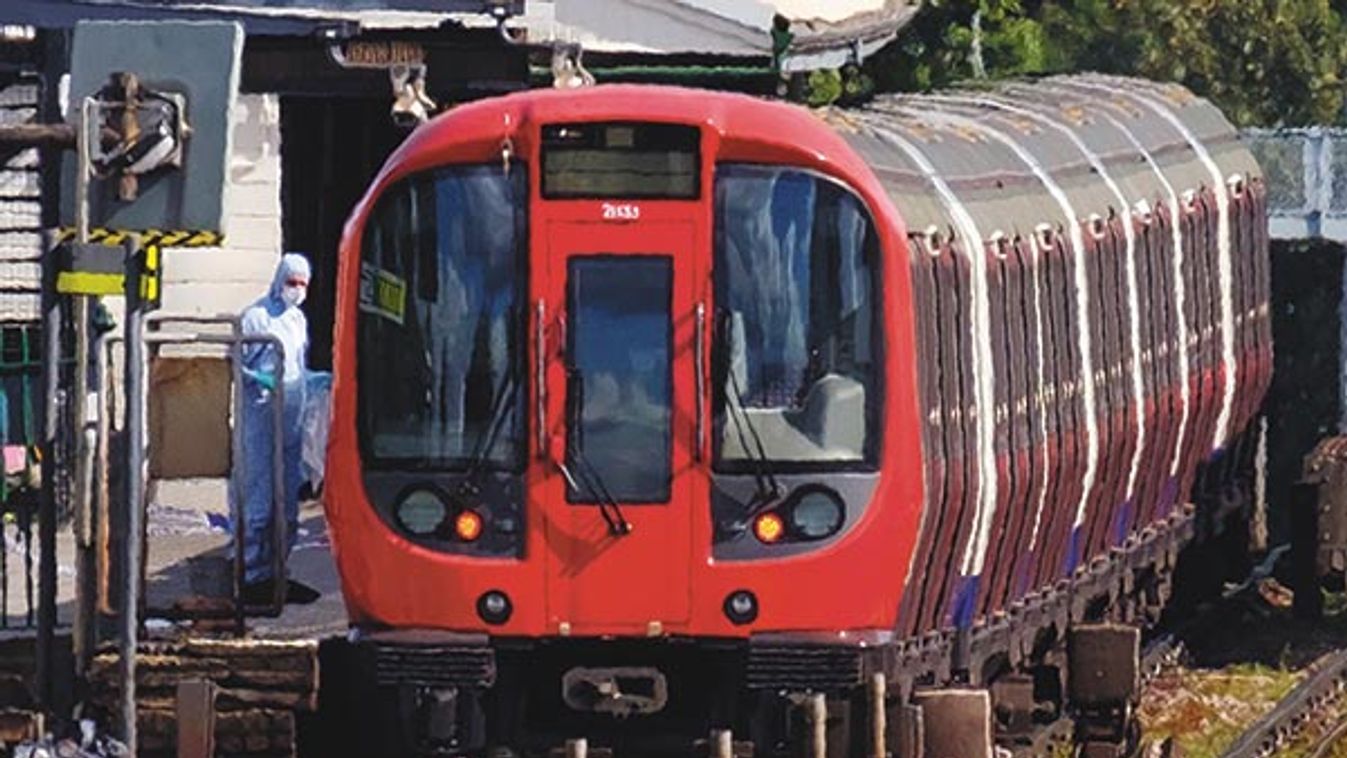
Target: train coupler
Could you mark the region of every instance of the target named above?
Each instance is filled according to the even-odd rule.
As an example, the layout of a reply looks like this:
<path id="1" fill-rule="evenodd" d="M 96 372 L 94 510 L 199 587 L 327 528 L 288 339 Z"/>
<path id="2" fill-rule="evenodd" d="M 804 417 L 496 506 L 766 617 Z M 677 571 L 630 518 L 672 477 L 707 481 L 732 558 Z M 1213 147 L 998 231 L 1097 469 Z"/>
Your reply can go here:
<path id="1" fill-rule="evenodd" d="M 1128 754 L 1137 737 L 1134 710 L 1140 687 L 1140 630 L 1136 627 L 1117 624 L 1092 624 L 1072 627 L 1068 639 L 1068 702 L 1075 724 L 1075 738 L 1082 758 L 1120 758 Z"/>

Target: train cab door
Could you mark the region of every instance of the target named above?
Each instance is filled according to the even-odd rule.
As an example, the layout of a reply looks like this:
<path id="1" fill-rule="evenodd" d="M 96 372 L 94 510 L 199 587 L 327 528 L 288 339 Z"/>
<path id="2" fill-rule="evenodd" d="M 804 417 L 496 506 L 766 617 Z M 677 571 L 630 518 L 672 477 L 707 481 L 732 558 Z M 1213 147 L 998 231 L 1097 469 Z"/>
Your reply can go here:
<path id="1" fill-rule="evenodd" d="M 703 323 L 696 300 L 692 224 L 672 221 L 618 223 L 552 222 L 547 225 L 547 279 L 541 312 L 548 313 L 550 347 L 545 352 L 548 462 L 542 501 L 547 563 L 548 625 L 565 633 L 652 633 L 688 618 L 693 477 L 692 454 L 696 433 L 696 326 Z"/>

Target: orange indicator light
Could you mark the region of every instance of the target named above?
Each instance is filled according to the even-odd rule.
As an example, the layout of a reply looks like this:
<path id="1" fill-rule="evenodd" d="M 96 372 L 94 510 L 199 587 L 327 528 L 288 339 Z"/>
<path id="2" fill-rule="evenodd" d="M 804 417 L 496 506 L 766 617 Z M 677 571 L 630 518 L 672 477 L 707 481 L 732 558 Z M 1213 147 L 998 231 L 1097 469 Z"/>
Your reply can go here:
<path id="1" fill-rule="evenodd" d="M 455 520 L 455 532 L 458 538 L 466 542 L 473 542 L 481 536 L 483 529 L 482 518 L 475 512 L 471 510 L 464 510 L 458 514 Z"/>
<path id="2" fill-rule="evenodd" d="M 754 531 L 757 538 L 763 543 L 770 544 L 778 542 L 784 534 L 785 526 L 781 517 L 777 513 L 768 512 L 758 516 L 754 523 Z"/>

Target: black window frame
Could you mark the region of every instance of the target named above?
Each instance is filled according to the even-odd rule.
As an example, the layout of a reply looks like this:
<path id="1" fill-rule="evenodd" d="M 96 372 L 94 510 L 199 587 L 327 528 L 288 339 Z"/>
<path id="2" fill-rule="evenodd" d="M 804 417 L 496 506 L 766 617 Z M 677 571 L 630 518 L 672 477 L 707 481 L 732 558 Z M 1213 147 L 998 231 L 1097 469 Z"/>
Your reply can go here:
<path id="1" fill-rule="evenodd" d="M 549 201 L 596 201 L 607 200 L 661 202 L 700 202 L 705 194 L 702 164 L 704 132 L 696 125 L 672 122 L 616 120 L 596 121 L 578 121 L 547 123 L 541 127 L 539 153 L 539 190 L 541 199 Z M 550 148 L 547 142 L 547 130 L 566 127 L 591 128 L 624 127 L 681 130 L 694 134 L 696 138 L 692 141 L 693 192 L 687 196 L 662 194 L 634 193 L 619 193 L 613 194 L 557 192 L 548 188 L 547 156 Z"/>
<path id="2" fill-rule="evenodd" d="M 529 389 L 531 378 L 529 367 L 530 286 L 531 278 L 530 251 L 532 214 L 530 164 L 524 160 L 512 157 L 506 170 L 497 162 L 446 163 L 409 173 L 384 188 L 376 199 L 362 226 L 356 266 L 365 266 L 369 238 L 379 211 L 401 191 L 420 180 L 447 172 L 475 170 L 500 170 L 520 183 L 516 197 L 523 218 L 517 229 L 514 272 L 516 301 L 512 336 L 520 349 L 509 359 L 517 368 L 515 392 L 522 393 L 512 412 L 518 415 L 521 432 L 519 454 L 513 465 L 499 463 L 488 455 L 480 463 L 481 472 L 521 476 L 527 471 L 531 456 L 531 423 Z M 362 469 L 369 471 L 390 472 L 414 470 L 438 474 L 457 475 L 467 473 L 472 463 L 470 455 L 443 461 L 430 461 L 419 458 L 377 457 L 373 450 L 373 434 L 366 424 L 364 387 L 360 380 L 361 366 L 367 351 L 360 319 L 368 315 L 361 310 L 357 291 L 352 308 L 356 311 L 354 377 L 356 401 L 357 442 Z M 409 286 L 409 295 L 418 293 Z"/>
<path id="3" fill-rule="evenodd" d="M 668 274 L 667 287 L 668 295 L 664 310 L 666 324 L 667 356 L 665 363 L 668 400 L 665 409 L 667 415 L 666 426 L 667 472 L 664 488 L 665 496 L 661 499 L 628 500 L 615 496 L 616 502 L 624 506 L 661 506 L 673 503 L 674 492 L 673 483 L 676 474 L 673 459 L 676 440 L 674 428 L 676 424 L 674 383 L 675 379 L 676 345 L 674 338 L 674 304 L 677 272 L 677 257 L 670 253 L 594 253 L 568 255 L 566 270 L 566 314 L 568 325 L 566 332 L 566 377 L 563 425 L 566 436 L 565 455 L 569 465 L 572 429 L 569 414 L 572 402 L 571 361 L 574 354 L 575 336 L 580 330 L 575 327 L 575 289 L 571 286 L 572 268 L 577 262 L 588 262 L 598 260 L 612 261 L 651 260 L 663 261 L 667 264 Z M 564 488 L 567 504 L 578 506 L 593 506 L 603 502 L 600 498 L 580 499 L 567 482 Z"/>
<path id="4" fill-rule="evenodd" d="M 873 473 L 879 470 L 883 452 L 888 383 L 886 375 L 889 325 L 884 316 L 887 288 L 884 281 L 885 251 L 875 210 L 858 191 L 841 179 L 813 169 L 787 164 L 746 161 L 717 161 L 713 167 L 711 207 L 712 219 L 711 284 L 714 307 L 711 334 L 711 402 L 710 406 L 711 470 L 716 475 L 753 475 L 764 469 L 774 474 L 847 473 Z M 802 460 L 758 459 L 756 448 L 742 460 L 727 460 L 722 457 L 723 435 L 718 424 L 723 414 L 728 423 L 726 388 L 729 366 L 723 351 L 721 281 L 717 271 L 724 231 L 721 225 L 718 202 L 720 173 L 727 168 L 743 168 L 753 170 L 795 172 L 830 185 L 854 199 L 867 218 L 873 237 L 873 259 L 871 272 L 872 346 L 874 357 L 873 387 L 867 387 L 865 406 L 867 430 L 861 457 L 854 459 L 808 461 Z"/>

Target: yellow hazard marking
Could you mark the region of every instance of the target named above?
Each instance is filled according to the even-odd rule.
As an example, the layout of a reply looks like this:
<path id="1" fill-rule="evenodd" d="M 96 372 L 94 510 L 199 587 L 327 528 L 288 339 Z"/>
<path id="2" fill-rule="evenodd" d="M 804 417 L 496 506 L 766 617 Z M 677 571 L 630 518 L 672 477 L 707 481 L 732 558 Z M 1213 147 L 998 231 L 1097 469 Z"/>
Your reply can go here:
<path id="1" fill-rule="evenodd" d="M 121 245 L 129 235 L 135 235 L 142 246 L 197 248 L 204 247 L 218 247 L 224 244 L 225 236 L 216 231 L 188 229 L 174 230 L 165 230 L 154 228 L 143 230 L 117 230 L 98 227 L 90 230 L 89 242 L 110 245 Z M 58 241 L 64 242 L 75 239 L 75 230 L 70 227 L 63 227 L 58 232 L 57 237 Z"/>
<path id="2" fill-rule="evenodd" d="M 61 272 L 57 275 L 56 288 L 58 293 L 76 295 L 107 296 L 123 295 L 125 291 L 124 275 L 119 273 Z"/>

